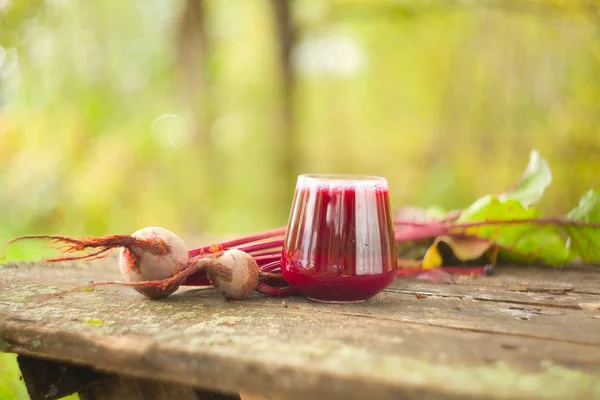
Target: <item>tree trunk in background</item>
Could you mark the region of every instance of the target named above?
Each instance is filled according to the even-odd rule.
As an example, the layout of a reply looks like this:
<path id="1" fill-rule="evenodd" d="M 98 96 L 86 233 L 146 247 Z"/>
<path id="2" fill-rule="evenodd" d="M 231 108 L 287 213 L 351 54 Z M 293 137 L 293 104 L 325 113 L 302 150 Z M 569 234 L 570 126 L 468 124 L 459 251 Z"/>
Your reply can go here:
<path id="1" fill-rule="evenodd" d="M 297 171 L 296 158 L 296 150 L 294 134 L 293 101 L 294 93 L 295 75 L 291 59 L 292 50 L 295 43 L 295 30 L 292 20 L 290 0 L 271 0 L 277 34 L 279 62 L 279 71 L 281 86 L 281 102 L 278 108 L 278 119 L 276 127 L 276 143 L 278 143 L 277 156 L 280 183 L 276 201 L 283 207 L 283 212 L 287 212 L 293 196 L 293 187 L 295 183 Z"/>
<path id="2" fill-rule="evenodd" d="M 186 228 L 193 232 L 199 224 L 205 227 L 209 219 L 207 211 L 214 209 L 219 202 L 219 185 L 223 183 L 223 174 L 218 165 L 216 150 L 211 135 L 211 127 L 215 119 L 210 82 L 209 58 L 211 43 L 206 31 L 206 0 L 185 0 L 181 13 L 178 29 L 176 46 L 180 71 L 180 85 L 184 106 L 190 113 L 188 121 L 191 137 L 191 145 L 198 157 L 194 162 L 194 168 L 198 168 L 196 177 L 202 177 L 195 183 L 209 189 L 202 194 L 204 206 L 201 212 L 195 208 L 189 212 L 193 217 L 189 219 L 190 226 Z"/>
<path id="3" fill-rule="evenodd" d="M 204 160 L 206 173 L 209 180 L 208 184 L 217 181 L 218 173 L 215 163 L 215 150 L 211 139 L 210 130 L 214 117 L 210 99 L 210 80 L 207 62 L 207 55 L 209 51 L 210 45 L 206 32 L 205 13 L 206 2 L 202 0 L 186 0 L 180 19 L 177 42 L 178 58 L 182 75 L 181 86 L 185 101 L 192 113 L 191 117 L 192 143 L 199 151 L 200 159 Z"/>

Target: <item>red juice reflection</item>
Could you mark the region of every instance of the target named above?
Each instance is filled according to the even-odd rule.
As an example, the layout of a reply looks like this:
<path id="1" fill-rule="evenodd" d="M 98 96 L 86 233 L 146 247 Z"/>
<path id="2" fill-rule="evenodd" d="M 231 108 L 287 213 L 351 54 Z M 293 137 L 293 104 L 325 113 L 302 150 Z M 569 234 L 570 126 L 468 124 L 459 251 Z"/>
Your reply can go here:
<path id="1" fill-rule="evenodd" d="M 393 282 L 397 267 L 393 226 L 391 217 L 387 182 L 384 178 L 340 175 L 301 175 L 298 180 L 285 238 L 282 259 L 282 274 L 289 283 L 313 300 L 329 302 L 353 302 L 362 301 L 378 293 Z"/>

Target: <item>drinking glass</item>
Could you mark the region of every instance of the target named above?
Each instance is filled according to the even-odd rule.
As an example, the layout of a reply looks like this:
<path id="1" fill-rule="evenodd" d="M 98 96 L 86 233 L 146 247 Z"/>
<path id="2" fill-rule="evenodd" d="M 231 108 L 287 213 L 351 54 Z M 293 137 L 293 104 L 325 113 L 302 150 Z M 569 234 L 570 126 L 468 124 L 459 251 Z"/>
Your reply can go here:
<path id="1" fill-rule="evenodd" d="M 311 300 L 333 303 L 344 303 L 361 302 L 377 294 L 392 283 L 397 273 L 397 261 L 393 225 L 390 209 L 389 193 L 386 178 L 357 175 L 299 175 L 282 250 L 282 275 L 289 283 Z"/>

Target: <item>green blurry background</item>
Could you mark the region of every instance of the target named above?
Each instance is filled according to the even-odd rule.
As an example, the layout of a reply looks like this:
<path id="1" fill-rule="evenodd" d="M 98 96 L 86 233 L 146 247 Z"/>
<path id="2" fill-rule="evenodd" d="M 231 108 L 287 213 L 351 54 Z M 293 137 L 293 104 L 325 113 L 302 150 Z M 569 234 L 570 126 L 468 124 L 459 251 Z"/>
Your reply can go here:
<path id="1" fill-rule="evenodd" d="M 235 236 L 285 224 L 297 173 L 315 172 L 377 174 L 388 178 L 393 205 L 461 207 L 483 194 L 502 191 L 521 173 L 532 147 L 539 150 L 553 168 L 554 181 L 541 206 L 548 214 L 569 210 L 586 189 L 597 186 L 600 169 L 600 2 L 579 0 L 431 0 L 124 0 L 0 0 L 0 243 L 18 235 L 40 233 L 91 235 L 132 232 L 144 226 L 160 225 L 188 237 Z M 0 360 L 0 399 L 27 398 L 11 355 Z M 50 254 L 44 245 L 31 242 L 9 248 L 8 259 L 34 259 Z"/>

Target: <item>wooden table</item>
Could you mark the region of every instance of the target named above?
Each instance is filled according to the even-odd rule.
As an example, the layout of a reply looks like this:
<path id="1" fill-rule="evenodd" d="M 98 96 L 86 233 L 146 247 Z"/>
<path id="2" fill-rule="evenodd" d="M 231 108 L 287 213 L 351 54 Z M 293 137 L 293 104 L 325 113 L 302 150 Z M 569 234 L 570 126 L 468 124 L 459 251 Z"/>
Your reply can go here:
<path id="1" fill-rule="evenodd" d="M 586 399 L 600 398 L 600 267 L 556 269 L 527 267 L 498 268 L 495 277 L 461 278 L 454 284 L 432 284 L 419 281 L 398 280 L 394 285 L 365 304 L 329 305 L 311 302 L 299 297 L 271 298 L 256 294 L 246 301 L 228 302 L 210 288 L 183 288 L 166 300 L 150 301 L 129 288 L 110 286 L 70 290 L 91 280 L 119 279 L 116 265 L 75 263 L 62 265 L 10 264 L 0 267 L 0 350 L 19 354 L 20 364 L 32 399 L 50 399 L 78 390 L 82 399 L 154 399 L 229 398 L 237 392 L 279 399 L 527 398 Z"/>

